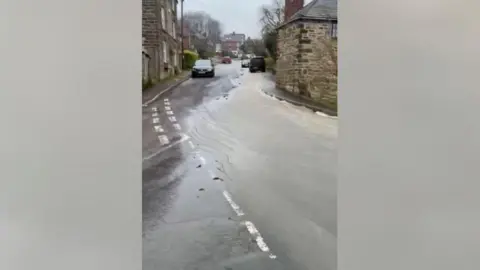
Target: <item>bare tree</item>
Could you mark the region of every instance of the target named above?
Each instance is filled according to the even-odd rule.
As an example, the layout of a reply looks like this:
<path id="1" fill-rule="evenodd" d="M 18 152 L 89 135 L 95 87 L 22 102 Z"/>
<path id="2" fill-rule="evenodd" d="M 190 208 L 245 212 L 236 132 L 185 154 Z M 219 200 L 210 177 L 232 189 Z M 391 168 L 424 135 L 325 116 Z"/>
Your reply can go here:
<path id="1" fill-rule="evenodd" d="M 261 13 L 260 22 L 262 26 L 262 34 L 264 35 L 273 31 L 279 26 L 280 26 L 284 19 L 284 1 L 280 0 L 272 0 L 272 3 L 268 5 L 263 5 L 260 10 Z"/>
<path id="2" fill-rule="evenodd" d="M 184 15 L 184 22 L 190 30 L 190 35 L 192 39 L 192 43 L 202 57 L 206 54 L 210 54 L 214 52 L 215 48 L 215 44 L 219 42 L 221 37 L 222 29 L 221 23 L 217 20 L 211 17 L 208 13 L 201 11 L 194 12 L 189 12 Z"/>
<path id="3" fill-rule="evenodd" d="M 272 3 L 268 5 L 263 5 L 260 10 L 260 22 L 262 26 L 261 32 L 263 41 L 267 51 L 267 55 L 273 57 L 274 59 L 276 58 L 277 38 L 277 29 L 284 21 L 284 12 L 285 8 L 284 5 L 284 1 L 280 0 L 272 0 Z"/>

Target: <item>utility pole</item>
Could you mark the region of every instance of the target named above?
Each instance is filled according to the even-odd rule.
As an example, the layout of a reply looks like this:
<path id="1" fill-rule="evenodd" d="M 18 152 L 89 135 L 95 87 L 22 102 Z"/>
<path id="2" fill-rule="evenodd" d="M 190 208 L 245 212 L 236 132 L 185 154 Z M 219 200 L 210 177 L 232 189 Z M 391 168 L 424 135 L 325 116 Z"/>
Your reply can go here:
<path id="1" fill-rule="evenodd" d="M 184 68 L 184 33 L 184 19 L 183 8 L 183 4 L 184 0 L 181 0 L 181 63 L 182 71 Z"/>

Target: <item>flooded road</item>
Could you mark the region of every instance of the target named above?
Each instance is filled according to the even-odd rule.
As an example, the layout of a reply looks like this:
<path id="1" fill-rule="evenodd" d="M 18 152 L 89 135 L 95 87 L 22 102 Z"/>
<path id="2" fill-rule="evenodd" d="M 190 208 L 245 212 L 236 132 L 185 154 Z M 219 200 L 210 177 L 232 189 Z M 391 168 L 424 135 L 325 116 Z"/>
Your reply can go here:
<path id="1" fill-rule="evenodd" d="M 218 65 L 215 78 L 191 79 L 143 109 L 143 205 L 144 269 L 195 270 L 237 269 L 324 270 L 336 269 L 336 151 L 337 121 L 264 95 L 260 88 L 274 86 L 264 73 L 251 73 L 240 68 L 239 61 L 229 65 Z"/>

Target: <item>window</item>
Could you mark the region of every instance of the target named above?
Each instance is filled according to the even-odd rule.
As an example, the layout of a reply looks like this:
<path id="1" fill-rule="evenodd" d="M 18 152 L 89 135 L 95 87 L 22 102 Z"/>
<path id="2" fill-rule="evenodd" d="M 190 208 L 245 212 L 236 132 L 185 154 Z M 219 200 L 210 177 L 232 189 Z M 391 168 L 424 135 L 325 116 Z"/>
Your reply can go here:
<path id="1" fill-rule="evenodd" d="M 168 56 L 167 52 L 168 52 L 167 48 L 167 44 L 164 40 L 163 43 L 163 62 L 168 63 Z"/>
<path id="2" fill-rule="evenodd" d="M 168 14 L 167 21 L 170 21 L 172 19 L 171 12 L 172 11 L 168 10 Z M 171 28 L 171 24 L 170 24 L 167 31 L 168 31 L 169 34 L 173 36 L 173 33 Z"/>
<path id="3" fill-rule="evenodd" d="M 337 24 L 336 22 L 331 25 L 331 29 L 330 36 L 333 38 L 337 38 Z"/>
<path id="4" fill-rule="evenodd" d="M 161 17 L 162 27 L 165 31 L 166 29 L 166 24 L 165 11 L 162 7 L 161 9 Z"/>
<path id="5" fill-rule="evenodd" d="M 176 26 L 175 22 L 172 22 L 172 35 L 174 39 L 177 39 L 176 32 Z"/>
<path id="6" fill-rule="evenodd" d="M 174 50 L 174 65 L 177 66 L 178 64 L 178 55 L 176 50 Z"/>

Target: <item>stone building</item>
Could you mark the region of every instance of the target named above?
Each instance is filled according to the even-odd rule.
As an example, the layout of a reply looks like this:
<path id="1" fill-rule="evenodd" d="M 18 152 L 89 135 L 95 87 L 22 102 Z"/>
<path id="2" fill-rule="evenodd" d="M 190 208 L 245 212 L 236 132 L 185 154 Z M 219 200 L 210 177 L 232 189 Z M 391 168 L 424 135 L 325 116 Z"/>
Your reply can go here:
<path id="1" fill-rule="evenodd" d="M 316 101 L 332 109 L 336 109 L 337 87 L 337 47 L 336 43 L 337 31 L 337 0 L 314 0 L 304 7 L 304 0 L 285 0 L 285 22 L 278 28 L 276 73 L 276 84 L 278 88 L 283 89 Z"/>
<path id="2" fill-rule="evenodd" d="M 178 33 L 178 25 L 177 14 L 178 0 L 142 0 L 142 26 L 143 46 L 145 53 L 149 56 L 147 74 L 143 76 L 155 80 L 160 80 L 175 74 L 181 67 L 181 42 L 180 33 Z"/>

